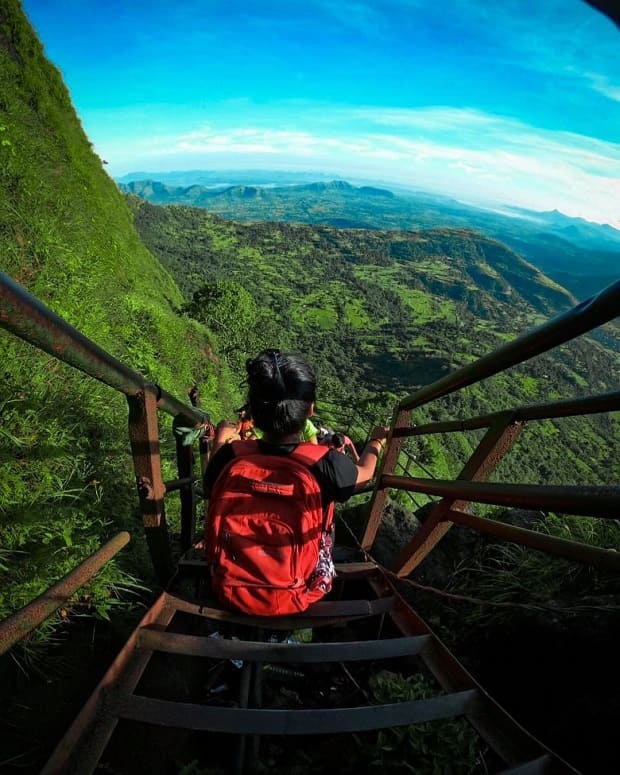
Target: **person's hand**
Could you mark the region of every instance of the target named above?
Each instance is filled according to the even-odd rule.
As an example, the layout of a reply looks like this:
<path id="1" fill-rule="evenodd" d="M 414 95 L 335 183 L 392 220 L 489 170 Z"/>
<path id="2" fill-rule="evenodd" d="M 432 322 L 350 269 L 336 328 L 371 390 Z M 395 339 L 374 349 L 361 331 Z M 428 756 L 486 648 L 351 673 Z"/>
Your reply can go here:
<path id="1" fill-rule="evenodd" d="M 386 426 L 376 426 L 371 433 L 369 441 L 386 441 L 390 428 Z"/>
<path id="2" fill-rule="evenodd" d="M 216 427 L 215 443 L 219 445 L 238 438 L 237 422 L 224 419 L 219 422 Z"/>

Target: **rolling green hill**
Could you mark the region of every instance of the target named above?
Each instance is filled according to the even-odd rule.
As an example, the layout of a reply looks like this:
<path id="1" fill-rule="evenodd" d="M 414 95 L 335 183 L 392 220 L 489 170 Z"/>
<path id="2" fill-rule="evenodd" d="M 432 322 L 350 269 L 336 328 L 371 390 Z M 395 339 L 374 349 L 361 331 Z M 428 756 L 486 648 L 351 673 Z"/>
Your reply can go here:
<path id="1" fill-rule="evenodd" d="M 155 206 L 130 196 L 137 228 L 145 241 L 179 283 L 188 299 L 202 288 L 210 289 L 209 301 L 194 305 L 193 311 L 217 329 L 217 314 L 208 317 L 221 282 L 233 282 L 253 301 L 255 320 L 245 318 L 245 337 L 238 339 L 239 365 L 258 343 L 250 332 L 260 330 L 262 344 L 297 348 L 309 353 L 320 370 L 322 395 L 344 406 L 355 406 L 378 393 L 401 397 L 490 351 L 576 303 L 570 294 L 502 244 L 472 231 L 442 229 L 419 231 L 352 230 L 266 222 L 249 224 L 224 220 L 201 209 L 176 206 Z M 463 398 L 445 400 L 451 411 L 482 411 L 612 389 L 620 369 L 619 355 L 594 339 L 583 339 L 554 355 L 542 356 L 511 376 L 497 376 L 484 385 L 471 387 Z M 504 474 L 533 481 L 572 482 L 576 471 L 593 482 L 608 475 L 607 459 L 616 426 L 602 418 L 592 429 L 580 430 L 577 421 L 562 421 L 556 446 L 548 443 L 554 431 L 541 427 L 527 431 L 535 448 L 544 450 L 544 462 L 528 456 L 512 457 Z M 459 460 L 472 447 L 452 446 L 448 439 L 424 453 L 438 465 L 438 471 L 455 473 Z M 587 439 L 593 453 L 583 462 L 578 439 Z M 234 325 L 234 318 L 219 333 L 226 339 Z M 608 340 L 618 348 L 618 338 L 611 329 Z M 560 450 L 563 442 L 570 448 L 568 454 Z"/>
<path id="2" fill-rule="evenodd" d="M 589 223 L 582 219 L 568 217 L 558 212 L 536 212 L 518 208 L 483 209 L 445 197 L 423 193 L 399 192 L 368 186 L 354 186 L 344 181 L 325 181 L 292 185 L 266 185 L 266 174 L 254 176 L 264 185 L 180 185 L 166 182 L 179 180 L 180 173 L 161 173 L 157 180 L 148 180 L 127 176 L 119 184 L 122 191 L 135 194 L 154 204 L 177 204 L 204 208 L 215 214 L 241 221 L 269 220 L 332 226 L 341 228 L 392 229 L 464 228 L 477 230 L 506 244 L 555 280 L 567 285 L 581 300 L 609 284 L 609 276 L 617 275 L 620 264 L 620 231 L 609 226 Z M 186 173 L 185 179 L 203 180 L 206 173 Z M 253 180 L 250 174 L 238 173 L 239 179 Z"/>

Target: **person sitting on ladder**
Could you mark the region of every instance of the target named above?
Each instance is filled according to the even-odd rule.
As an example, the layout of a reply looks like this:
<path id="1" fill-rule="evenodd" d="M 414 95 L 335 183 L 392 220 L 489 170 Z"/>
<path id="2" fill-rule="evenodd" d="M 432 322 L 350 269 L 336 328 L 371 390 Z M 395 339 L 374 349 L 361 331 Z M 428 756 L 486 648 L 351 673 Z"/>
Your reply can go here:
<path id="1" fill-rule="evenodd" d="M 236 422 L 221 421 L 217 426 L 212 455 L 204 475 L 204 492 L 209 501 L 205 523 L 207 559 L 210 565 L 214 591 L 222 601 L 248 613 L 268 615 L 301 611 L 330 590 L 334 573 L 332 554 L 334 528 L 333 513 L 334 502 L 344 502 L 373 478 L 379 456 L 386 442 L 388 427 L 375 427 L 358 463 L 334 449 L 302 441 L 301 436 L 306 420 L 313 415 L 316 397 L 316 377 L 313 369 L 302 356 L 266 349 L 247 362 L 248 403 L 255 425 L 264 435 L 256 440 L 238 441 Z M 313 566 L 293 573 L 287 581 L 279 564 L 288 566 L 297 554 L 313 557 Z M 306 528 L 296 537 L 296 521 L 304 519 L 312 508 L 318 508 L 318 519 L 311 530 Z M 287 541 L 307 544 L 314 540 L 318 545 L 311 553 L 285 546 Z M 302 505 L 298 508 L 290 497 L 294 493 Z M 312 506 L 315 490 L 318 506 Z"/>

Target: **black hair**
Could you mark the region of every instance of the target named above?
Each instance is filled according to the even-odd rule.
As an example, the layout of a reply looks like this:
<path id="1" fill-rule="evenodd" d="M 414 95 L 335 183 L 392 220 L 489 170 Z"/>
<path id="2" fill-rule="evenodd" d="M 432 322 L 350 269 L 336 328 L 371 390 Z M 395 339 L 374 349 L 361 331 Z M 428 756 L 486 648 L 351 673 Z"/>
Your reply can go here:
<path id="1" fill-rule="evenodd" d="M 281 353 L 277 350 L 264 350 L 255 358 L 249 359 L 246 363 L 248 390 L 248 400 L 255 423 L 264 432 L 279 435 L 300 432 L 305 424 L 311 404 L 316 400 L 316 376 L 311 366 L 300 355 Z"/>
<path id="2" fill-rule="evenodd" d="M 330 445 L 335 448 L 339 448 L 343 446 L 345 442 L 344 435 L 338 432 L 334 432 L 330 439 Z"/>

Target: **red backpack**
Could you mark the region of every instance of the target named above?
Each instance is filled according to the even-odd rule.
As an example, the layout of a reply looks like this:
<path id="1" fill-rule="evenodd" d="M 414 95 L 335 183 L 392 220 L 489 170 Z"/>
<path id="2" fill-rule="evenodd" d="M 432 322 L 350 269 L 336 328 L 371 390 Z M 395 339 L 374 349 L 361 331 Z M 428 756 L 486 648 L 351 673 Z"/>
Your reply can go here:
<path id="1" fill-rule="evenodd" d="M 328 541 L 333 522 L 333 504 L 324 512 L 319 484 L 309 469 L 329 451 L 325 447 L 302 442 L 288 455 L 263 454 L 256 440 L 232 442 L 235 457 L 223 468 L 212 489 L 207 510 L 205 541 L 207 561 L 210 565 L 213 590 L 220 601 L 246 613 L 268 616 L 301 612 L 331 589 L 331 575 L 321 573 L 320 552 L 323 542 Z"/>

